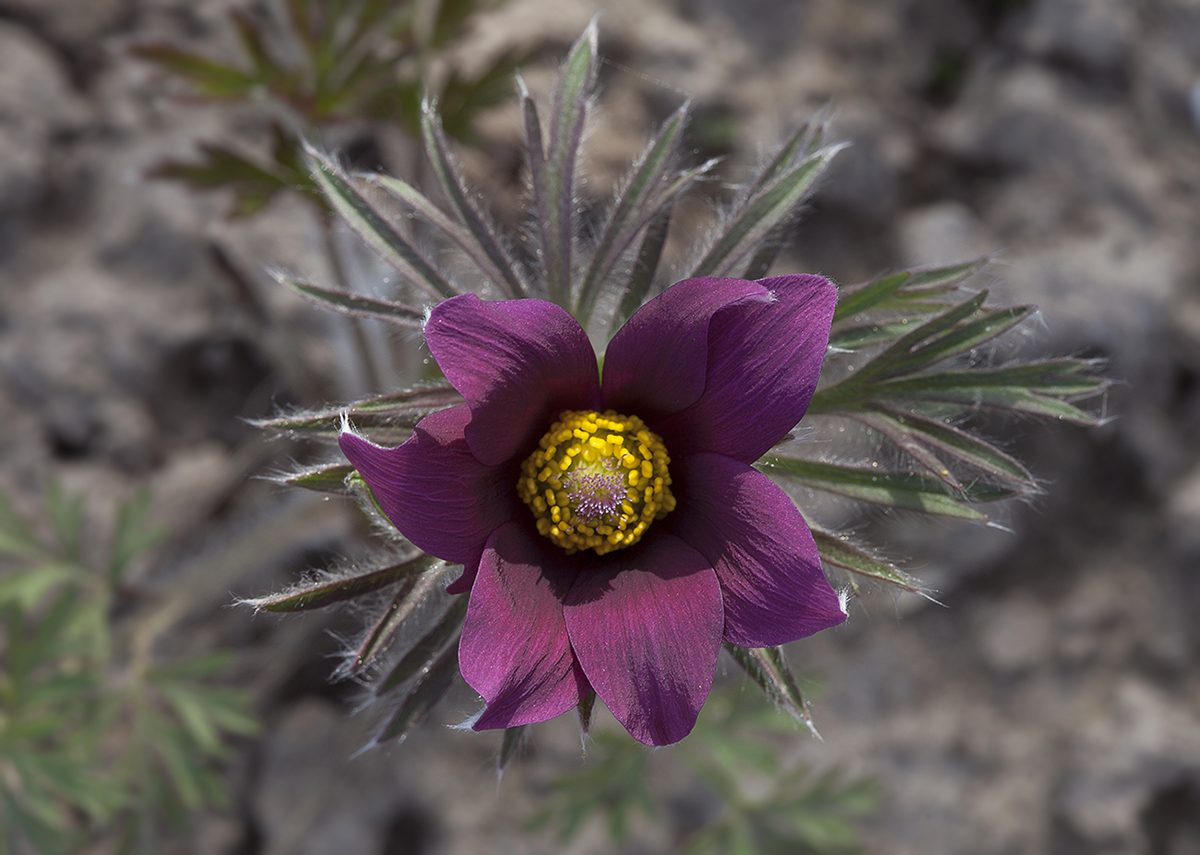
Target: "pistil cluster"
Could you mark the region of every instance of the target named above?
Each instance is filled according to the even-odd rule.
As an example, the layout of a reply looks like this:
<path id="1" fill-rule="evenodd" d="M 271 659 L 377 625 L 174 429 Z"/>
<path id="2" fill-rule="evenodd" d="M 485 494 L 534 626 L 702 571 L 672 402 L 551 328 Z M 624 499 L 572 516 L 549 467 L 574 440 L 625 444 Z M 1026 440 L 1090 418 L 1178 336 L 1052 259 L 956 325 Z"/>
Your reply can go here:
<path id="1" fill-rule="evenodd" d="M 538 449 L 523 462 L 517 493 L 534 514 L 538 532 L 570 553 L 589 548 L 601 555 L 636 544 L 653 521 L 662 518 L 675 508 L 675 499 L 670 491 L 669 458 L 661 438 L 647 429 L 639 418 L 608 411 L 602 414 L 592 411 L 565 411 L 542 438 Z"/>

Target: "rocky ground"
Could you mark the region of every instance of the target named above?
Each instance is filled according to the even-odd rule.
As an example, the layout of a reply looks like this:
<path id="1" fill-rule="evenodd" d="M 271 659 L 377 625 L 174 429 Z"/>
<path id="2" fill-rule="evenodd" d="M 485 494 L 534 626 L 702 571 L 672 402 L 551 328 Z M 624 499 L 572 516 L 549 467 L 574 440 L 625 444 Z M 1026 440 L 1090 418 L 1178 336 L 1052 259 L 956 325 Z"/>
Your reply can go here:
<path id="1" fill-rule="evenodd" d="M 648 127 L 689 96 L 696 100 L 696 147 L 728 152 L 727 180 L 812 110 L 832 103 L 839 135 L 855 144 L 840 156 L 798 230 L 790 266 L 850 282 L 898 266 L 998 252 L 988 280 L 1003 301 L 1038 303 L 1044 315 L 1030 350 L 1102 357 L 1120 383 L 1105 402 L 1111 421 L 1092 431 L 1025 423 L 1014 445 L 1048 488 L 1033 504 L 1006 510 L 1009 532 L 869 518 L 945 604 L 870 596 L 855 604 L 849 625 L 796 645 L 794 659 L 826 684 L 816 710 L 825 741 L 798 744 L 800 758 L 881 778 L 886 795 L 864 834 L 870 853 L 1138 853 L 1176 855 L 1200 852 L 1200 332 L 1200 43 L 1200 7 L 1189 0 L 653 0 L 512 0 L 476 30 L 462 60 L 515 44 L 560 50 L 600 11 L 605 123 L 592 136 L 598 187 L 637 149 Z M 559 852 L 550 838 L 526 835 L 520 823 L 554 771 L 579 763 L 572 723 L 552 722 L 497 791 L 490 766 L 495 742 L 429 725 L 404 746 L 356 757 L 368 716 L 349 717 L 354 691 L 328 685 L 330 630 L 347 631 L 345 615 L 273 621 L 222 605 L 281 585 L 305 566 L 355 551 L 362 528 L 347 508 L 281 492 L 252 479 L 304 451 L 260 436 L 238 419 L 360 395 L 369 382 L 347 357 L 348 327 L 275 287 L 261 270 L 278 263 L 328 281 L 328 256 L 311 210 L 292 197 L 250 220 L 228 221 L 228 199 L 145 177 L 162 157 L 186 155 L 199 138 L 256 140 L 262 116 L 183 101 L 123 48 L 131 37 L 169 36 L 221 52 L 232 44 L 225 12 L 240 0 L 0 0 L 0 484 L 29 509 L 49 477 L 90 496 L 98 519 L 142 487 L 153 490 L 156 522 L 173 533 L 144 578 L 153 589 L 185 591 L 191 608 L 173 644 L 232 646 L 244 652 L 238 673 L 258 694 L 266 732 L 243 747 L 230 773 L 238 810 L 204 819 L 183 851 L 209 854 Z M 499 113 L 486 121 L 493 164 L 510 161 L 514 117 Z M 474 706 L 465 688 L 448 703 L 445 722 Z M 670 852 L 668 829 L 630 851 Z M 605 852 L 599 838 L 583 838 L 571 851 Z M 391 167 L 408 170 L 403 141 Z"/>

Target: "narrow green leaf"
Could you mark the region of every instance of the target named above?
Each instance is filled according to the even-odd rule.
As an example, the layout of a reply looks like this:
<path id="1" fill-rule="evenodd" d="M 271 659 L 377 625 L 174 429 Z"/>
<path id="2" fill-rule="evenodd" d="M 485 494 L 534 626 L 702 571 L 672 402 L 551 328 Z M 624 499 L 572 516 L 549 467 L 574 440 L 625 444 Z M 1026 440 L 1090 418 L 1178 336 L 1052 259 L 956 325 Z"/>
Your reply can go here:
<path id="1" fill-rule="evenodd" d="M 667 177 L 667 169 L 676 151 L 690 107 L 690 101 L 679 108 L 667 121 L 658 135 L 645 150 L 631 171 L 625 186 L 612 206 L 582 281 L 575 316 L 585 319 L 589 318 L 596 299 L 614 266 L 639 232 L 660 208 L 674 199 L 659 199 L 656 207 L 646 204 Z"/>
<path id="2" fill-rule="evenodd" d="M 144 720 L 146 741 L 160 760 L 179 799 L 188 810 L 198 810 L 204 803 L 205 786 L 202 780 L 205 771 L 193 755 L 182 732 L 153 713 L 148 713 Z"/>
<path id="3" fill-rule="evenodd" d="M 487 257 L 501 272 L 509 289 L 521 296 L 528 296 L 528 289 L 517 273 L 517 269 L 496 235 L 496 231 L 470 197 L 454 164 L 434 105 L 428 102 L 423 105 L 421 115 L 421 128 L 427 156 L 444 195 L 468 231 Z"/>
<path id="4" fill-rule="evenodd" d="M 473 262 L 487 281 L 499 289 L 504 296 L 511 299 L 523 294 L 523 288 L 510 263 L 506 263 L 502 266 L 496 264 L 472 233 L 441 211 L 434 203 L 406 182 L 394 177 L 374 173 L 361 176 L 366 180 L 382 188 L 418 213 L 462 250 Z"/>
<path id="5" fill-rule="evenodd" d="M 402 441 L 421 419 L 433 412 L 463 403 L 461 395 L 447 383 L 430 383 L 366 399 L 344 406 L 290 414 L 269 419 L 250 420 L 250 424 L 258 428 L 291 433 L 324 440 L 335 440 L 342 430 L 344 418 L 348 418 L 354 428 L 369 432 L 375 441 L 383 443 L 391 440 Z"/>
<path id="6" fill-rule="evenodd" d="M 668 234 L 673 207 L 669 205 L 661 210 L 651 222 L 646 231 L 635 262 L 631 269 L 628 281 L 623 288 L 624 294 L 620 307 L 612 319 L 610 331 L 632 315 L 644 302 L 652 284 Z"/>
<path id="7" fill-rule="evenodd" d="M 873 345 L 893 341 L 913 327 L 907 319 L 898 320 L 839 329 L 835 328 L 831 333 L 828 347 L 830 352 L 850 352 Z"/>
<path id="8" fill-rule="evenodd" d="M 1029 490 L 1036 489 L 1036 482 L 1026 468 L 1018 461 L 986 441 L 942 421 L 892 407 L 880 406 L 874 414 L 891 420 L 902 429 L 909 432 L 923 442 L 991 476 L 1011 482 Z"/>
<path id="9" fill-rule="evenodd" d="M 787 712 L 808 728 L 812 735 L 820 738 L 811 719 L 807 702 L 791 670 L 782 647 L 754 648 L 745 648 L 726 642 L 723 646 L 777 707 Z"/>
<path id="10" fill-rule="evenodd" d="M 404 583 L 395 599 L 402 600 L 404 594 L 412 592 L 427 572 L 439 562 L 436 558 L 420 553 L 383 567 L 372 569 L 353 575 L 324 578 L 298 585 L 284 592 L 262 597 L 245 599 L 240 602 L 255 609 L 273 612 L 291 612 L 322 608 L 376 591 L 398 582 Z"/>
<path id="11" fill-rule="evenodd" d="M 808 157 L 819 148 L 819 141 L 814 148 L 813 144 L 823 130 L 823 120 L 815 117 L 796 127 L 788 138 L 778 149 L 772 158 L 760 172 L 752 183 L 747 187 L 745 199 L 752 199 L 800 158 Z"/>
<path id="12" fill-rule="evenodd" d="M 914 356 L 924 347 L 978 312 L 986 299 L 987 292 L 983 291 L 956 305 L 904 335 L 858 370 L 847 380 L 854 385 L 883 376 L 892 376 L 914 370 L 921 365 L 927 364 L 927 360 Z"/>
<path id="13" fill-rule="evenodd" d="M 78 578 L 81 571 L 75 564 L 54 561 L 39 564 L 21 572 L 7 572 L 0 575 L 0 603 L 12 602 L 26 612 L 33 610 L 49 592 L 65 582 Z"/>
<path id="14" fill-rule="evenodd" d="M 897 568 L 894 564 L 850 542 L 846 537 L 836 535 L 815 526 L 809 525 L 822 560 L 825 564 L 862 576 L 882 581 L 913 593 L 921 593 L 920 585 L 915 579 Z"/>
<path id="15" fill-rule="evenodd" d="M 966 484 L 960 492 L 939 481 L 915 474 L 890 471 L 868 467 L 857 467 L 778 456 L 767 456 L 758 464 L 766 471 L 792 479 L 813 489 L 879 505 L 986 522 L 988 517 L 968 504 L 1002 500 L 1020 494 L 1018 490 L 983 484 Z"/>
<path id="16" fill-rule="evenodd" d="M 597 68 L 597 40 L 596 25 L 594 19 L 572 48 L 563 66 L 553 98 L 550 118 L 548 147 L 539 169 L 531 163 L 534 196 L 538 211 L 537 221 L 540 234 L 541 264 L 545 272 L 547 293 L 551 301 L 565 306 L 571 298 L 572 244 L 574 228 L 575 167 Z M 532 101 L 526 96 L 523 100 L 529 105 Z"/>
<path id="17" fill-rule="evenodd" d="M 943 372 L 887 381 L 875 385 L 872 390 L 872 399 L 880 401 L 893 401 L 901 405 L 919 401 L 958 404 L 968 408 L 985 407 L 1027 413 L 1083 425 L 1095 425 L 1096 417 L 1065 401 L 1037 393 L 1026 387 L 987 384 L 980 376 L 986 371 Z"/>
<path id="18" fill-rule="evenodd" d="M 807 158 L 765 189 L 747 205 L 744 211 L 730 221 L 722 231 L 716 242 L 691 272 L 692 277 L 724 275 L 738 266 L 779 223 L 791 215 L 841 146 L 831 146 Z"/>
<path id="19" fill-rule="evenodd" d="M 60 484 L 52 479 L 47 486 L 45 494 L 45 506 L 63 555 L 70 560 L 79 562 L 81 558 L 83 527 L 83 496 L 68 497 L 63 492 Z"/>
<path id="20" fill-rule="evenodd" d="M 985 255 L 964 262 L 921 268 L 915 268 L 909 271 L 910 277 L 905 287 L 906 293 L 927 295 L 947 293 L 961 282 L 978 272 L 989 263 L 992 257 Z"/>
<path id="21" fill-rule="evenodd" d="M 135 57 L 155 64 L 187 80 L 200 95 L 215 98 L 241 98 L 251 93 L 261 82 L 255 75 L 165 42 L 143 42 L 129 46 L 129 52 Z"/>
<path id="22" fill-rule="evenodd" d="M 423 721 L 449 689 L 458 670 L 458 646 L 457 641 L 443 651 L 393 714 L 389 718 L 373 742 L 377 745 L 392 741 L 402 742 L 416 725 Z"/>
<path id="23" fill-rule="evenodd" d="M 577 718 L 579 725 L 585 753 L 586 755 L 586 741 L 590 732 L 595 704 L 597 696 L 593 689 L 584 694 L 576 708 Z"/>
<path id="24" fill-rule="evenodd" d="M 879 412 L 873 411 L 857 411 L 850 416 L 885 437 L 932 475 L 955 491 L 960 492 L 962 488 L 957 478 L 935 453 L 901 423 Z"/>
<path id="25" fill-rule="evenodd" d="M 437 299 L 445 299 L 458 293 L 433 264 L 388 222 L 386 218 L 372 203 L 359 193 L 337 165 L 309 146 L 306 151 L 309 158 L 312 175 L 328 201 L 349 227 L 404 277 Z"/>
<path id="26" fill-rule="evenodd" d="M 939 337 L 914 349 L 909 359 L 894 366 L 885 376 L 901 373 L 910 373 L 969 352 L 973 349 L 1003 334 L 1018 325 L 1035 309 L 1031 306 L 1019 306 L 1010 308 L 988 311 L 981 317 L 952 329 Z"/>
<path id="27" fill-rule="evenodd" d="M 168 702 L 183 726 L 201 752 L 211 755 L 218 755 L 222 749 L 222 740 L 216 724 L 209 716 L 205 704 L 186 684 L 171 683 L 159 686 L 159 690 Z"/>
<path id="28" fill-rule="evenodd" d="M 282 273 L 277 272 L 274 277 L 280 283 L 313 301 L 341 312 L 357 316 L 374 318 L 411 329 L 422 329 L 424 322 L 424 310 L 390 301 L 324 288 Z"/>
<path id="29" fill-rule="evenodd" d="M 870 282 L 859 288 L 840 294 L 834 317 L 834 323 L 870 309 L 887 299 L 908 282 L 911 275 L 908 271 L 903 271 Z"/>
<path id="30" fill-rule="evenodd" d="M 374 685 L 374 692 L 377 697 L 398 687 L 426 668 L 445 644 L 459 633 L 466 615 L 468 600 L 467 596 L 458 596 L 432 628 L 421 637 L 389 670 L 385 677 Z"/>
<path id="31" fill-rule="evenodd" d="M 355 675 L 371 665 L 379 654 L 385 651 L 393 635 L 436 591 L 444 583 L 447 564 L 431 558 L 427 569 L 403 576 L 400 588 L 387 607 L 370 629 L 354 655 L 340 670 L 349 675 Z"/>
<path id="32" fill-rule="evenodd" d="M 517 755 L 523 742 L 523 738 L 527 730 L 527 725 L 518 726 L 505 728 L 502 740 L 501 747 L 497 760 L 497 770 L 498 774 L 502 773 Z"/>
<path id="33" fill-rule="evenodd" d="M 139 554 L 151 548 L 161 540 L 165 533 L 160 530 L 147 528 L 145 522 L 151 506 L 152 497 L 148 490 L 144 490 L 131 500 L 122 504 L 118 511 L 109 550 L 109 559 L 106 573 L 110 584 L 116 584 L 120 582 L 133 559 Z"/>
<path id="34" fill-rule="evenodd" d="M 353 492 L 347 484 L 347 479 L 356 471 L 351 464 L 328 464 L 304 468 L 298 471 L 267 478 L 273 482 L 315 491 L 340 495 L 349 495 Z"/>
<path id="35" fill-rule="evenodd" d="M 27 557 L 42 553 L 45 549 L 34 534 L 31 527 L 17 514 L 6 494 L 0 491 L 0 555 L 8 555 L 14 557 Z"/>

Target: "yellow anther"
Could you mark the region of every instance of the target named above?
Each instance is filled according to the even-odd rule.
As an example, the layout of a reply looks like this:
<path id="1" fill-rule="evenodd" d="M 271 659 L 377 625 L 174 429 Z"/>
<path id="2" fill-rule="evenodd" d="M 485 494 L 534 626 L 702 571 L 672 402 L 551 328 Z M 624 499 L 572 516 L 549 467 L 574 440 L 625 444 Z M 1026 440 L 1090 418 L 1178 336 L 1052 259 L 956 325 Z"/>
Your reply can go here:
<path id="1" fill-rule="evenodd" d="M 653 521 L 662 518 L 676 506 L 670 490 L 669 458 L 661 439 L 647 429 L 640 419 L 611 412 L 564 411 L 541 439 L 538 447 L 523 464 L 517 483 L 518 494 L 535 515 L 537 531 L 570 553 L 590 548 L 601 554 L 636 544 Z"/>

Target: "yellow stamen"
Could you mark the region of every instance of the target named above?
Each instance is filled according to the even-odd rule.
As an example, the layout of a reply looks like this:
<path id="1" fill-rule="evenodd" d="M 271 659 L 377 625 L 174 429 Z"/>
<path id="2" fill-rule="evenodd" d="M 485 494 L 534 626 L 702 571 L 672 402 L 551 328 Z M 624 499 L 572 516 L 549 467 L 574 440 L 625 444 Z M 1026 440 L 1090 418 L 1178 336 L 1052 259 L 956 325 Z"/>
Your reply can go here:
<path id="1" fill-rule="evenodd" d="M 638 543 L 652 521 L 663 518 L 676 507 L 670 489 L 669 458 L 661 438 L 650 432 L 639 418 L 610 412 L 564 411 L 541 440 L 538 449 L 523 462 L 517 492 L 534 514 L 537 530 L 570 553 L 593 548 L 600 555 Z"/>

